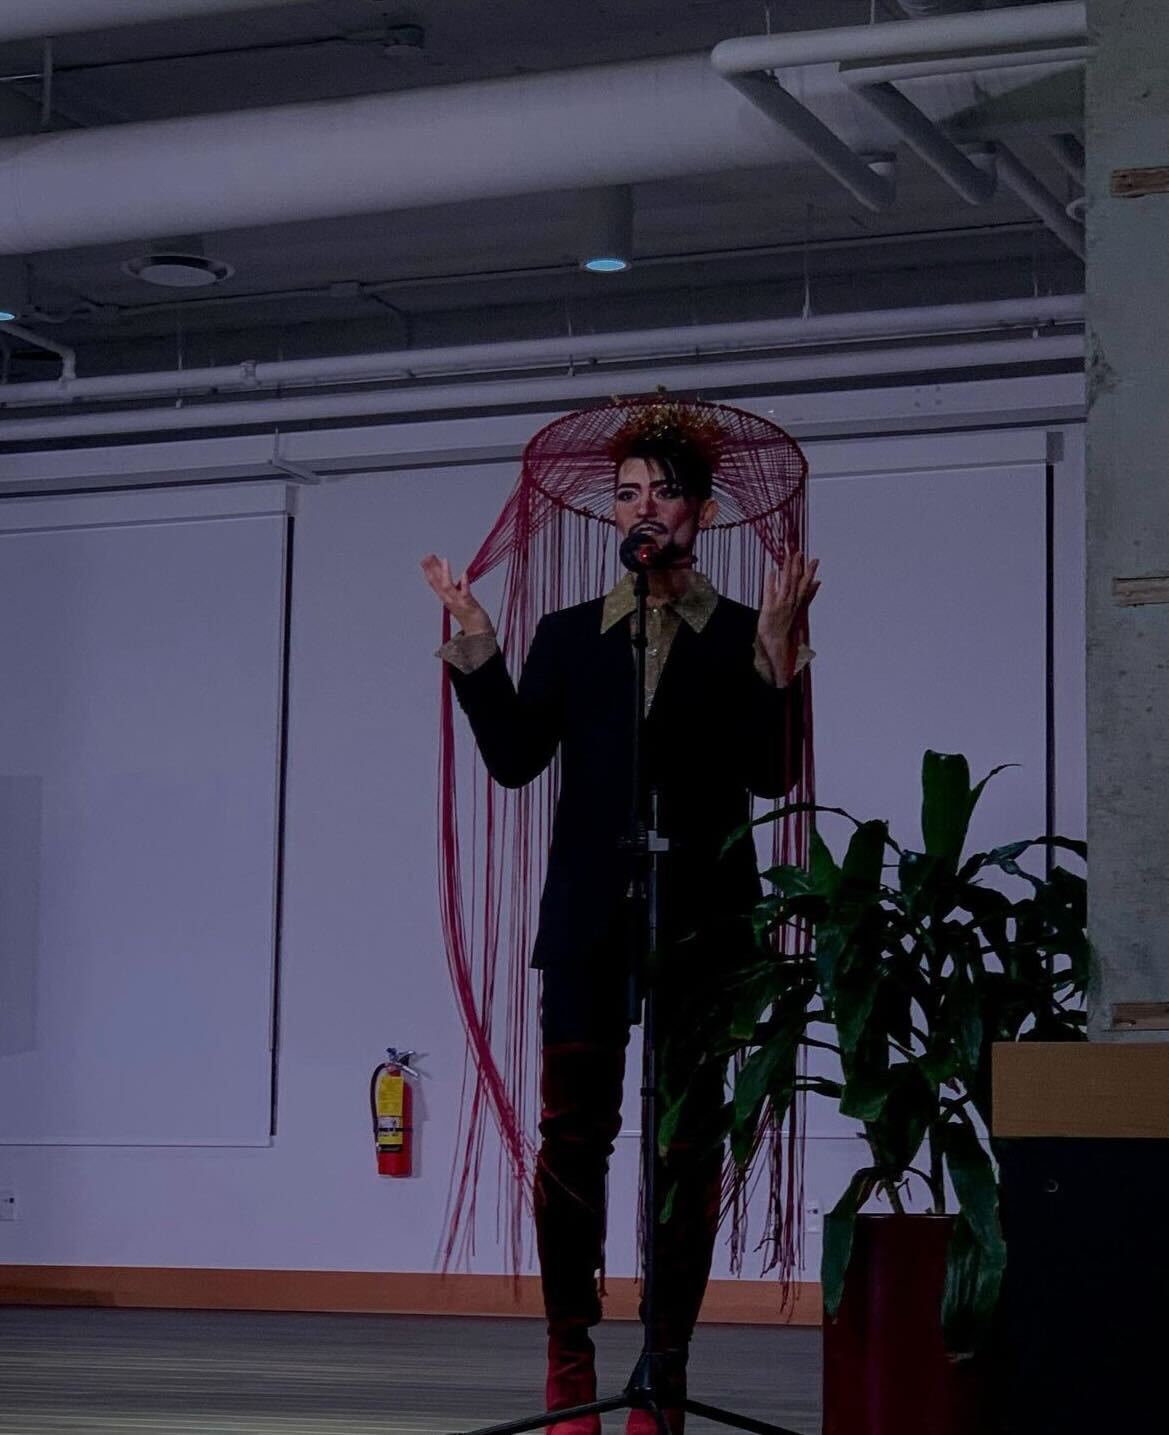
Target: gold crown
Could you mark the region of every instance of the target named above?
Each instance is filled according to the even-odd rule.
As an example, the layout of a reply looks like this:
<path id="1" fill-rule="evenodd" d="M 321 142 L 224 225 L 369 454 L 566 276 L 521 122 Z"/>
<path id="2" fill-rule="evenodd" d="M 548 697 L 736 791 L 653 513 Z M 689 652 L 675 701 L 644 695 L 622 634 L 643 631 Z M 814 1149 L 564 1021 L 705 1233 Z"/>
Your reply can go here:
<path id="1" fill-rule="evenodd" d="M 717 464 L 724 442 L 723 428 L 718 419 L 706 407 L 663 398 L 655 401 L 639 403 L 626 421 L 615 433 L 610 444 L 610 455 L 619 465 L 634 443 L 643 441 L 683 442 L 696 448 L 712 467 Z"/>

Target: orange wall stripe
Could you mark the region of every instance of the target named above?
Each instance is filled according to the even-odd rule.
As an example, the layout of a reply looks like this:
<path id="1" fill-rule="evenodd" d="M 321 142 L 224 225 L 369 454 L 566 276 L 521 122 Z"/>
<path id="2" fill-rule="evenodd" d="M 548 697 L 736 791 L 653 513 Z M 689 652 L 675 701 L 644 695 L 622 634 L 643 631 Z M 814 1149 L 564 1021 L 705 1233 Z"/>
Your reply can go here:
<path id="1" fill-rule="evenodd" d="M 538 1278 L 488 1275 L 178 1268 L 0 1265 L 0 1305 L 55 1305 L 140 1308 L 205 1309 L 524 1317 L 542 1317 Z M 808 1326 L 822 1323 L 821 1287 L 809 1282 L 797 1284 L 793 1306 L 784 1311 L 779 1286 L 775 1281 L 712 1280 L 701 1315 L 703 1322 Z M 605 1315 L 620 1320 L 636 1320 L 639 1290 L 634 1278 L 608 1277 Z"/>

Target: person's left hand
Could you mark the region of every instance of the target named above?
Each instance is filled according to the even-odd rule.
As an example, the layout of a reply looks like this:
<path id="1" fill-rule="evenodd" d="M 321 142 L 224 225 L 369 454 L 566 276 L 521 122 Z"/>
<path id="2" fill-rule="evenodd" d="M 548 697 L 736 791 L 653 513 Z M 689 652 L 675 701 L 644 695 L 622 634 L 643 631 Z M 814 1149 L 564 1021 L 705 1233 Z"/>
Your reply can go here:
<path id="1" fill-rule="evenodd" d="M 818 558 L 806 562 L 801 551 L 790 552 L 781 569 L 772 569 L 765 579 L 763 601 L 760 609 L 757 631 L 760 643 L 770 663 L 777 682 L 789 683 L 794 675 L 805 612 L 821 586 L 816 574 L 819 564 Z"/>

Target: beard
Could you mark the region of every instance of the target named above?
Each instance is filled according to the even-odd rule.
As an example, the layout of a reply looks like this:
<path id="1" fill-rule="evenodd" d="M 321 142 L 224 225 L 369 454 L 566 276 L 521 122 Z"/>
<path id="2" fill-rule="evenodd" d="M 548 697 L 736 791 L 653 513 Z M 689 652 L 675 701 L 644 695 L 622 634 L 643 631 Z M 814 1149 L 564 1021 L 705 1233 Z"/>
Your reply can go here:
<path id="1" fill-rule="evenodd" d="M 654 524 L 641 524 L 631 529 L 620 545 L 619 554 L 624 565 L 633 571 L 644 569 L 660 570 L 689 565 L 692 560 L 691 552 L 673 540 L 663 526 Z M 653 551 L 647 556 L 646 549 Z"/>

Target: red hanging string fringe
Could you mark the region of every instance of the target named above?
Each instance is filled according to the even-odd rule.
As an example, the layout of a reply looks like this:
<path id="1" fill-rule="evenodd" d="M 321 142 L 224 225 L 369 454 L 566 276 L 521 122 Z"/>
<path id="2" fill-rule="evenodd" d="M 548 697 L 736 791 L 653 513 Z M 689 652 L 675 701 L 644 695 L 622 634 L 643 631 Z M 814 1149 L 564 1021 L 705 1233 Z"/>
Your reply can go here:
<path id="1" fill-rule="evenodd" d="M 538 1078 L 536 991 L 528 966 L 558 784 L 556 763 L 534 783 L 518 791 L 500 789 L 489 779 L 467 734 L 457 734 L 450 674 L 443 664 L 439 761 L 439 857 L 441 918 L 452 986 L 468 1040 L 456 1158 L 448 1197 L 442 1268 L 466 1264 L 474 1254 L 479 1180 L 489 1123 L 499 1131 L 501 1172 L 496 1213 L 510 1268 L 517 1275 L 523 1264 L 537 1142 Z M 654 396 L 613 401 L 547 424 L 527 445 L 517 486 L 466 571 L 472 583 L 503 566 L 503 598 L 496 634 L 514 672 L 526 653 L 541 614 L 604 594 L 618 576 L 611 515 L 616 459 L 622 434 L 639 430 L 665 412 L 672 423 L 680 415 L 711 449 L 719 519 L 700 539 L 698 562 L 720 593 L 758 607 L 766 568 L 797 547 L 807 550 L 806 461 L 791 438 L 769 420 L 728 406 Z M 746 1255 L 747 1207 L 754 1183 L 765 1169 L 769 1185 L 764 1268 L 777 1270 L 788 1303 L 802 1259 L 804 1112 L 802 1098 L 781 1130 L 765 1122 L 750 1176 L 727 1164 L 723 1200 L 734 1270 Z M 788 748 L 788 770 L 798 773 L 789 800 L 811 802 L 814 790 L 811 685 L 809 672 L 802 681 L 805 741 L 799 758 Z M 809 815 L 801 812 L 773 825 L 772 861 L 803 863 L 808 849 Z M 780 952 L 807 951 L 807 933 L 783 932 Z M 472 865 L 465 869 L 459 828 L 470 821 Z M 466 812 L 459 807 L 469 764 L 471 797 Z M 450 614 L 443 614 L 443 641 L 451 636 Z"/>

